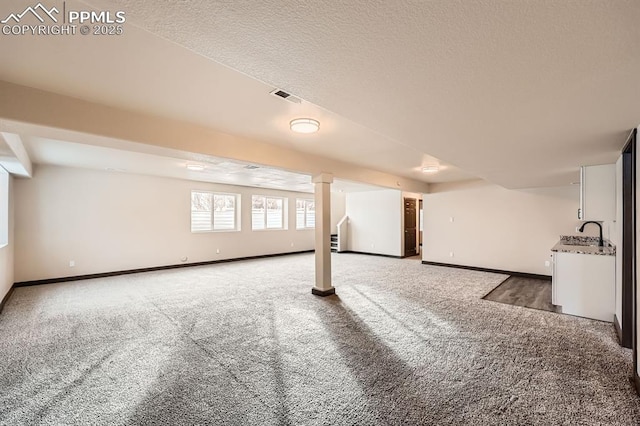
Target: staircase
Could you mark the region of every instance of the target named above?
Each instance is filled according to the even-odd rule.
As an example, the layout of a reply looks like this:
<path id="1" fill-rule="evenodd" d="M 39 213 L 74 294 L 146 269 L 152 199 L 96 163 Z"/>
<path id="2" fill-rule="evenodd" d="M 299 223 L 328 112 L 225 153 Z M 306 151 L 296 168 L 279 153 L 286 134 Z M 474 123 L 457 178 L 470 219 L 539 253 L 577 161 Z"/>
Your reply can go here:
<path id="1" fill-rule="evenodd" d="M 337 252 L 338 250 L 338 235 L 336 234 L 331 234 L 331 252 Z"/>

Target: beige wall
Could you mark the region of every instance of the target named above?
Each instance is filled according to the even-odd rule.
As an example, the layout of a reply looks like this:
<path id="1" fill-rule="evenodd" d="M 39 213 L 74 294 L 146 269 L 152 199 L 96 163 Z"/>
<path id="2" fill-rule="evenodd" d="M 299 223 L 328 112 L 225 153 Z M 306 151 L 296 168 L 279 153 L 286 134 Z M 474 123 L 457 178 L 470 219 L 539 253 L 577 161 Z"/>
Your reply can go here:
<path id="1" fill-rule="evenodd" d="M 402 256 L 402 192 L 395 190 L 382 190 L 352 193 L 348 193 L 346 197 L 346 213 L 349 217 L 349 231 L 348 248 L 352 251 L 398 256 Z"/>
<path id="2" fill-rule="evenodd" d="M 510 190 L 479 180 L 455 184 L 432 184 L 430 193 L 424 195 L 424 207 L 423 260 L 437 262 L 529 273 L 551 275 L 551 268 L 545 266 L 545 261 L 550 260 L 550 249 L 558 241 L 561 234 L 568 235 L 577 234 L 575 228 L 581 223 L 576 219 L 579 202 L 579 186 L 572 186 L 523 190 Z M 584 235 L 595 235 L 597 228 L 592 226 Z"/>
<path id="3" fill-rule="evenodd" d="M 16 235 L 15 256 L 15 282 L 177 264 L 185 257 L 189 257 L 186 263 L 288 252 L 314 249 L 314 230 L 295 230 L 295 197 L 309 198 L 313 194 L 307 194 L 214 184 L 120 173 L 48 166 L 38 166 L 33 179 L 16 181 L 15 190 Z M 190 193 L 192 189 L 241 193 L 241 228 L 239 232 L 190 233 Z M 289 197 L 288 231 L 251 231 L 251 194 L 268 194 Z M 68 266 L 71 260 L 75 261 L 75 267 Z"/>
<path id="4" fill-rule="evenodd" d="M 15 245 L 14 220 L 14 179 L 9 175 L 7 175 L 9 181 L 8 208 L 8 223 L 9 227 L 8 242 L 4 247 L 0 247 L 0 302 L 9 291 L 14 281 L 14 249 Z"/>

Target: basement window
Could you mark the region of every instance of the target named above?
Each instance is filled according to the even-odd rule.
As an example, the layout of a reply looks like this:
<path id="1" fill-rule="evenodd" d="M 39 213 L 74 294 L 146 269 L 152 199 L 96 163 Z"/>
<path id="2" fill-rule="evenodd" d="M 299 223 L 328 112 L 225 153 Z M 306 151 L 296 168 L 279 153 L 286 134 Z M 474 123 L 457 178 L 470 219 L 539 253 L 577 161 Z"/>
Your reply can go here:
<path id="1" fill-rule="evenodd" d="M 296 199 L 296 229 L 311 229 L 315 228 L 315 203 L 313 199 Z"/>
<path id="2" fill-rule="evenodd" d="M 0 247 L 8 246 L 9 238 L 9 175 L 4 168 L 0 167 Z"/>
<path id="3" fill-rule="evenodd" d="M 238 220 L 240 207 L 240 194 L 217 193 L 200 191 L 191 191 L 191 232 L 232 231 L 236 231 L 240 230 L 240 225 Z"/>
<path id="4" fill-rule="evenodd" d="M 255 195 L 252 198 L 252 230 L 279 230 L 286 229 L 287 219 L 287 212 L 285 200 L 284 198 Z"/>

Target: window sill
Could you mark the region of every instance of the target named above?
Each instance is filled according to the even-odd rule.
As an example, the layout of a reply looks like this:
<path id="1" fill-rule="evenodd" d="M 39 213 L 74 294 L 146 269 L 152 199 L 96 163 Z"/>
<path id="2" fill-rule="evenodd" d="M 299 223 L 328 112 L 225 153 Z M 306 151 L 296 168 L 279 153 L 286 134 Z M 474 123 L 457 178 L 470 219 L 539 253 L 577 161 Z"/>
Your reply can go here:
<path id="1" fill-rule="evenodd" d="M 240 229 L 236 229 L 234 230 L 218 230 L 198 231 L 191 231 L 192 234 L 201 234 L 220 233 L 232 233 L 241 232 L 241 230 Z"/>

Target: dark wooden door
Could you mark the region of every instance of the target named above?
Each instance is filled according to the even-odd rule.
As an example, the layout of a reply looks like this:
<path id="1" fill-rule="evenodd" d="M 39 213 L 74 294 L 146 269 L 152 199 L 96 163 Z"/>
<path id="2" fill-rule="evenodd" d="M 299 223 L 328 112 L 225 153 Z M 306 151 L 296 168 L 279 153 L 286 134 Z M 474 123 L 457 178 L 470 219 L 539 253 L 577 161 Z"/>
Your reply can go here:
<path id="1" fill-rule="evenodd" d="M 416 239 L 417 232 L 416 213 L 416 199 L 404 198 L 404 226 L 405 256 L 413 256 L 417 254 Z"/>

